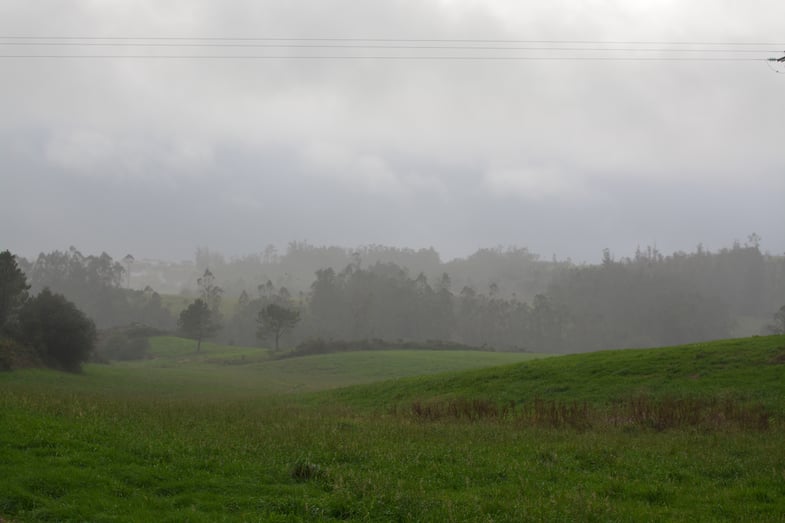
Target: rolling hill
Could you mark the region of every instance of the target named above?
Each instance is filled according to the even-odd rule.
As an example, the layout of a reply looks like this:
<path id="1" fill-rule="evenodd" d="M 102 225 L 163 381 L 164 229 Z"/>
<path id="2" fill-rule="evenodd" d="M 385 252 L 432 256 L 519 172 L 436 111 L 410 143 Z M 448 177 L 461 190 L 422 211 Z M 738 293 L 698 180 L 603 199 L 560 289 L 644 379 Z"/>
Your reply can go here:
<path id="1" fill-rule="evenodd" d="M 587 401 L 591 403 L 606 403 L 635 395 L 670 396 L 729 396 L 746 401 L 757 401 L 778 412 L 785 413 L 785 335 L 725 340 L 664 348 L 635 350 L 631 349 L 562 356 L 491 368 L 432 376 L 425 376 L 344 389 L 330 393 L 330 401 L 341 400 L 353 405 L 372 406 L 388 405 L 398 402 L 436 398 L 468 397 L 503 402 L 517 402 L 540 398 L 567 401 Z"/>

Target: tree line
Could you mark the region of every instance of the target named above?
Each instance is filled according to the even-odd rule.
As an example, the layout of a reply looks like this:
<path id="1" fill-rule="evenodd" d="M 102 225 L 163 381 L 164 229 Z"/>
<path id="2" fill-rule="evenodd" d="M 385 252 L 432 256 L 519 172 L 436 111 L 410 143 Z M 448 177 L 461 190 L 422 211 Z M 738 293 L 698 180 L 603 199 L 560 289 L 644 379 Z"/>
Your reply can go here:
<path id="1" fill-rule="evenodd" d="M 17 259 L 34 293 L 46 288 L 69 299 L 101 328 L 137 323 L 172 332 L 177 331 L 198 341 L 209 338 L 240 345 L 295 345 L 311 340 L 335 341 L 380 340 L 407 342 L 444 342 L 503 350 L 523 350 L 539 352 L 571 352 L 613 348 L 666 345 L 728 337 L 738 332 L 758 334 L 785 302 L 785 257 L 762 253 L 758 237 L 712 253 L 699 245 L 694 252 L 665 255 L 653 248 L 638 249 L 633 256 L 617 259 L 606 249 L 600 264 L 574 264 L 568 261 L 544 261 L 524 248 L 484 249 L 465 259 L 441 263 L 436 252 L 373 247 L 357 252 L 297 244 L 283 256 L 268 250 L 257 265 L 246 259 L 247 267 L 239 278 L 219 256 L 200 250 L 201 262 L 216 261 L 216 267 L 205 267 L 198 273 L 195 297 L 178 311 L 149 285 L 140 290 L 128 288 L 133 257 L 127 255 L 121 264 L 106 253 L 84 256 L 76 248 L 39 255 L 35 261 Z M 287 278 L 266 279 L 264 269 L 281 264 L 287 259 L 294 275 L 317 266 L 307 287 Z M 249 281 L 254 266 L 258 284 Z M 384 258 L 393 253 L 398 262 Z M 293 291 L 285 282 L 296 284 Z"/>
<path id="2" fill-rule="evenodd" d="M 293 295 L 285 286 L 277 287 L 270 281 L 257 287 L 257 297 L 251 300 L 243 290 L 235 314 L 226 324 L 223 340 L 244 344 L 256 344 L 261 310 L 271 303 L 297 312 L 299 323 L 289 329 L 287 343 L 294 345 L 310 340 L 355 340 L 448 341 L 476 347 L 543 352 L 572 352 L 614 348 L 660 346 L 730 337 L 742 327 L 758 333 L 778 332 L 777 305 L 785 301 L 785 258 L 762 253 L 755 235 L 746 243 L 712 253 L 699 246 L 694 252 L 665 255 L 653 248 L 638 249 L 633 256 L 616 260 L 606 249 L 599 265 L 578 265 L 554 262 L 545 290 L 527 301 L 493 283 L 481 290 L 466 284 L 458 290 L 447 272 L 430 279 L 422 271 L 414 277 L 409 270 L 394 263 L 378 261 L 364 268 L 359 257 L 338 271 L 331 267 L 318 269 L 308 291 Z M 775 322 L 763 328 L 774 313 Z M 493 257 L 492 250 L 483 254 Z"/>
<path id="3" fill-rule="evenodd" d="M 39 292 L 45 288 L 65 296 L 93 320 L 99 329 L 134 323 L 141 323 L 165 330 L 174 329 L 176 321 L 174 315 L 164 304 L 162 296 L 151 287 L 133 290 L 125 287 L 130 270 L 104 252 L 99 255 L 85 255 L 73 246 L 65 251 L 56 250 L 48 253 L 42 253 L 34 260 L 30 261 L 23 258 L 18 258 L 20 267 L 24 272 L 29 280 L 32 292 Z"/>

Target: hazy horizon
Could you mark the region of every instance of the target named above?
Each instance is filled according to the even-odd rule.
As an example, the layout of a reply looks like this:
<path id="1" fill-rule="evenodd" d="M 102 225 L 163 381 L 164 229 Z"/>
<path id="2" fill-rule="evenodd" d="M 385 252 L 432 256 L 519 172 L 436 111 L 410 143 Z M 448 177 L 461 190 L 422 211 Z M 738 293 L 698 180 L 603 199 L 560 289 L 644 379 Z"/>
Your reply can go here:
<path id="1" fill-rule="evenodd" d="M 582 258 L 566 255 L 555 252 L 548 253 L 540 252 L 525 245 L 503 244 L 481 246 L 466 252 L 460 252 L 454 255 L 440 251 L 437 247 L 430 245 L 417 246 L 374 244 L 345 245 L 331 244 L 322 244 L 305 240 L 297 240 L 281 245 L 270 244 L 255 250 L 232 252 L 224 252 L 206 245 L 195 246 L 189 253 L 182 257 L 164 257 L 153 255 L 145 255 L 143 250 L 138 253 L 120 250 L 112 251 L 100 248 L 89 250 L 76 245 L 60 246 L 26 252 L 9 250 L 14 254 L 33 262 L 41 254 L 45 254 L 55 251 L 66 251 L 73 247 L 80 251 L 83 255 L 96 255 L 105 252 L 118 262 L 129 253 L 137 260 L 156 261 L 174 263 L 193 262 L 199 249 L 208 249 L 211 253 L 219 255 L 229 261 L 255 255 L 262 255 L 271 245 L 279 256 L 285 254 L 290 244 L 303 242 L 313 247 L 337 248 L 349 251 L 358 250 L 368 247 L 380 247 L 414 251 L 434 249 L 443 263 L 453 260 L 465 259 L 481 250 L 490 249 L 525 249 L 543 261 L 550 261 L 554 258 L 558 261 L 569 261 L 576 264 L 599 264 L 603 256 L 603 251 L 607 248 L 614 259 L 633 258 L 637 249 L 645 252 L 650 247 L 666 257 L 678 252 L 693 253 L 699 247 L 708 252 L 717 252 L 723 249 L 731 249 L 735 242 L 743 246 L 750 245 L 749 235 L 744 238 L 737 238 L 720 245 L 709 245 L 704 242 L 697 242 L 693 245 L 682 248 L 667 249 L 655 242 L 649 243 L 639 243 L 627 249 L 614 250 L 609 247 L 599 247 L 589 256 Z M 765 240 L 759 243 L 760 252 L 780 257 L 785 253 L 775 252 L 767 248 Z"/>

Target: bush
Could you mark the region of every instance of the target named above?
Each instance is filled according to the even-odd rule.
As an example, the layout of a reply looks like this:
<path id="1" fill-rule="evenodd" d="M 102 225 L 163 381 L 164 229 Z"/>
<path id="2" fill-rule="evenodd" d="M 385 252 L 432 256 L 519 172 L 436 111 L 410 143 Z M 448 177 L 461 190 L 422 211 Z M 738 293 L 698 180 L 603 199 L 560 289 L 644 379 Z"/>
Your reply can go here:
<path id="1" fill-rule="evenodd" d="M 87 361 L 94 347 L 96 332 L 94 323 L 71 302 L 61 295 L 52 293 L 49 289 L 45 289 L 37 296 L 27 301 L 19 313 L 19 329 L 20 341 L 34 348 L 40 358 L 46 365 L 67 371 L 76 372 L 81 370 L 81 363 Z"/>
<path id="2" fill-rule="evenodd" d="M 151 346 L 148 339 L 143 337 L 133 338 L 121 333 L 114 333 L 98 341 L 96 348 L 96 355 L 103 360 L 112 360 L 125 361 L 143 359 L 147 356 L 147 352 Z"/>
<path id="3" fill-rule="evenodd" d="M 149 337 L 162 335 L 166 332 L 140 323 L 136 323 L 131 325 L 104 330 L 99 332 L 97 340 L 95 354 L 98 361 L 106 362 L 108 360 L 126 361 L 144 359 L 148 356 L 148 352 L 150 348 Z"/>

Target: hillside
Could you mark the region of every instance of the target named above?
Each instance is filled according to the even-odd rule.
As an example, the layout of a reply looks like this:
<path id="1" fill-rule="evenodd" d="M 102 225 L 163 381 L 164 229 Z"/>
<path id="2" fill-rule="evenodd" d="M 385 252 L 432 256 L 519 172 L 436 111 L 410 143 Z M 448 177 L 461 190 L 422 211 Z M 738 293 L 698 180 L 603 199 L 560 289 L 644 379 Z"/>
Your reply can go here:
<path id="1" fill-rule="evenodd" d="M 102 365 L 94 364 L 86 365 L 81 376 L 42 370 L 28 370 L 0 376 L 0 385 L 4 380 L 28 387 L 50 387 L 120 395 L 182 397 L 227 397 L 240 398 L 283 393 L 315 391 L 421 375 L 462 371 L 525 361 L 545 356 L 526 353 L 499 353 L 482 351 L 406 350 L 362 351 L 290 358 L 276 359 L 268 349 L 231 346 L 205 342 L 198 354 L 192 340 L 169 336 L 150 337 L 151 345 L 147 359 Z"/>
<path id="2" fill-rule="evenodd" d="M 418 377 L 335 391 L 329 397 L 331 401 L 338 400 L 359 406 L 382 406 L 416 400 L 464 397 L 502 402 L 519 402 L 539 398 L 568 401 L 584 401 L 601 404 L 639 395 L 655 396 L 730 397 L 738 400 L 760 402 L 776 412 L 785 413 L 785 336 L 769 336 L 727 340 L 655 349 L 602 351 L 594 353 L 556 357 L 499 367 L 435 376 Z"/>

